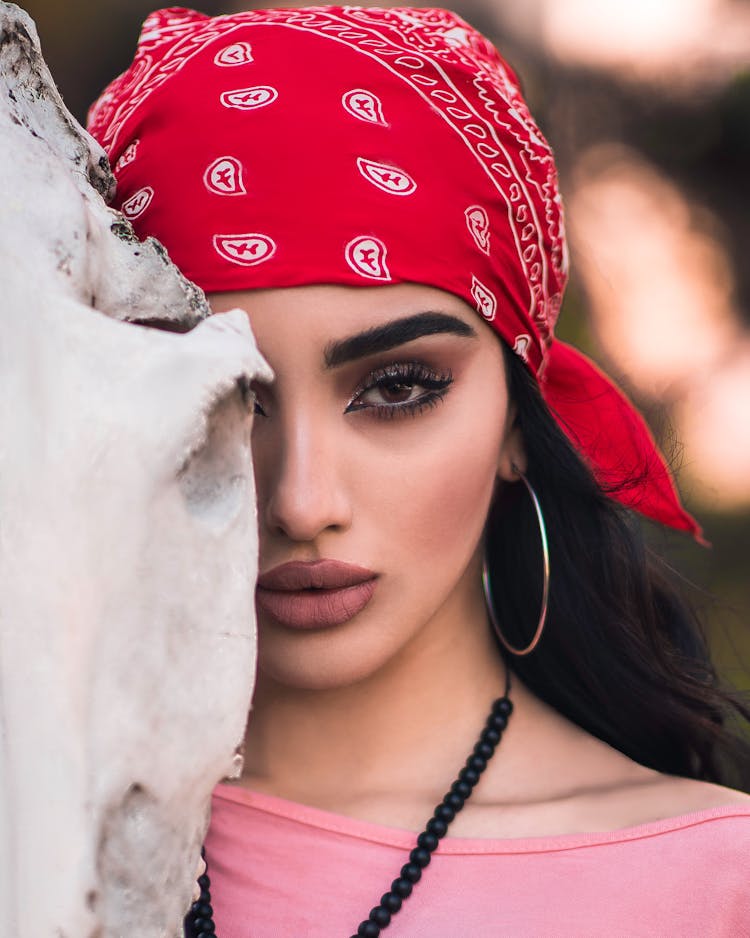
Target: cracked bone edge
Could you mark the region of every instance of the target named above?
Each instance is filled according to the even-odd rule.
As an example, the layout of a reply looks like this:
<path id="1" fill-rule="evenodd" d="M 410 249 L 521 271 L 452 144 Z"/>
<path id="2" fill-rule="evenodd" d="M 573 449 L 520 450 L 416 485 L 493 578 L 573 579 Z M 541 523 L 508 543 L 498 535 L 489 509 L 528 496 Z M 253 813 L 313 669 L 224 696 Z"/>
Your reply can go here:
<path id="1" fill-rule="evenodd" d="M 0 564 L 0 924 L 16 938 L 112 938 L 126 934 L 149 938 L 177 935 L 189 902 L 212 789 L 219 779 L 235 773 L 253 684 L 256 647 L 253 591 L 257 570 L 257 537 L 247 389 L 251 380 L 271 380 L 241 310 L 211 317 L 201 292 L 185 280 L 156 246 L 121 237 L 120 220 L 100 199 L 109 190 L 109 171 L 98 147 L 65 110 L 39 52 L 33 22 L 15 6 L 0 2 L 0 191 L 10 194 L 0 204 Z M 172 320 L 187 332 L 164 332 L 119 321 L 127 318 Z"/>

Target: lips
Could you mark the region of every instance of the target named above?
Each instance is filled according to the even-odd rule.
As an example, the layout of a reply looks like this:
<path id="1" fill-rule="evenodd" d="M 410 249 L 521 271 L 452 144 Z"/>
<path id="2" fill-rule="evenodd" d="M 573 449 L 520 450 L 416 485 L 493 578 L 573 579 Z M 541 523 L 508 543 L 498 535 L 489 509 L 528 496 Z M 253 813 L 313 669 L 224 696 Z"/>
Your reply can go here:
<path id="1" fill-rule="evenodd" d="M 323 560 L 314 562 L 292 562 L 276 567 L 259 577 L 256 593 L 257 606 L 282 624 L 291 628 L 304 629 L 326 628 L 345 623 L 363 610 L 374 594 L 377 575 L 367 568 L 332 560 Z"/>

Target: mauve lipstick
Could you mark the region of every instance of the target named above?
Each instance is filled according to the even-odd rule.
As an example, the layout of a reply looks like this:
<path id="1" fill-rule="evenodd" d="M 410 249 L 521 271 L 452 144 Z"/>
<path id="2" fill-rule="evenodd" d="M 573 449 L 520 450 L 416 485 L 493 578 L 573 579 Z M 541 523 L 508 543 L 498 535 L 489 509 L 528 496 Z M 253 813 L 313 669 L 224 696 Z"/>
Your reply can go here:
<path id="1" fill-rule="evenodd" d="M 320 629 L 342 624 L 361 612 L 372 597 L 375 589 L 377 576 L 374 572 L 362 567 L 333 560 L 320 560 L 312 562 L 290 562 L 277 566 L 259 577 L 256 592 L 257 606 L 285 626 L 297 629 Z"/>

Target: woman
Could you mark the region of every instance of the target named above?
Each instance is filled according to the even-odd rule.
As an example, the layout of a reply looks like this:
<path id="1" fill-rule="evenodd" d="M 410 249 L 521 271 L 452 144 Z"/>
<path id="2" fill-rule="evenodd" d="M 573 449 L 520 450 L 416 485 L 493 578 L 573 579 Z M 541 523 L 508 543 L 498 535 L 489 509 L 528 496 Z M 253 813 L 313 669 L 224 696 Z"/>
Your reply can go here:
<path id="1" fill-rule="evenodd" d="M 552 336 L 566 278 L 566 253 L 554 162 L 521 97 L 513 74 L 485 39 L 447 11 L 320 8 L 250 12 L 216 19 L 173 8 L 148 17 L 132 68 L 112 84 L 92 111 L 92 130 L 107 147 L 118 176 L 119 204 L 142 235 L 157 235 L 186 274 L 206 289 L 216 313 L 241 305 L 276 376 L 272 385 L 258 387 L 253 436 L 260 536 L 259 671 L 242 779 L 217 787 L 206 848 L 210 875 L 188 928 L 201 935 L 240 936 L 430 935 L 750 935 L 750 797 L 750 756 L 725 726 L 729 715 L 749 712 L 718 688 L 700 631 L 641 540 L 632 510 L 701 537 L 679 503 L 664 463 L 634 409 L 588 361 Z"/>

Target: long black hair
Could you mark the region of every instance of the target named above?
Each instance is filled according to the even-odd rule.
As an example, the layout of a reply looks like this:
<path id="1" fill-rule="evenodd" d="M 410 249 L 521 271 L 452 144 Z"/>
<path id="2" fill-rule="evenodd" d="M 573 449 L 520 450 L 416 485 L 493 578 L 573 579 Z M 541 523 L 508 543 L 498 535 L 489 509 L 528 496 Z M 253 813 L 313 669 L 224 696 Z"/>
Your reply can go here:
<path id="1" fill-rule="evenodd" d="M 536 382 L 514 354 L 504 346 L 510 398 L 515 404 L 527 455 L 527 475 L 541 502 L 546 522 L 552 568 L 547 623 L 539 646 L 525 658 L 506 655 L 509 666 L 535 694 L 568 718 L 638 762 L 662 772 L 711 781 L 750 791 L 750 745 L 731 725 L 750 718 L 750 709 L 738 693 L 722 688 L 711 661 L 702 625 L 672 580 L 667 565 L 646 546 L 638 519 L 603 491 L 548 410 Z M 489 514 L 486 533 L 487 560 L 497 618 L 507 639 L 518 647 L 528 644 L 538 617 L 542 585 L 542 567 L 537 519 L 523 485 L 500 489 Z"/>

